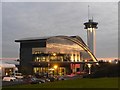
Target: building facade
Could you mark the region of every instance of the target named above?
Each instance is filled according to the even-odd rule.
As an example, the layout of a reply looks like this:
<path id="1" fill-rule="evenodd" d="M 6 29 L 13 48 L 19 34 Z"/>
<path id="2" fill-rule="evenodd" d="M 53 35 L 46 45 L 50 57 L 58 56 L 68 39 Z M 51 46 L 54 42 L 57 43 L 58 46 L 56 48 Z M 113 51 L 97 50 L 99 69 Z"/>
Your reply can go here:
<path id="1" fill-rule="evenodd" d="M 85 64 L 88 64 L 97 63 L 97 59 L 96 58 L 84 42 L 79 36 L 51 36 L 53 37 L 33 38 L 28 38 L 19 40 L 15 40 L 15 42 L 20 42 L 20 66 L 19 71 L 24 74 L 29 74 L 42 73 L 46 73 L 54 75 L 64 75 L 74 73 L 79 73 L 84 71 Z"/>
<path id="2" fill-rule="evenodd" d="M 0 65 L 0 77 L 5 76 L 7 76 L 12 75 L 18 71 L 18 68 L 14 65 L 16 64 L 10 64 L 1 62 Z"/>

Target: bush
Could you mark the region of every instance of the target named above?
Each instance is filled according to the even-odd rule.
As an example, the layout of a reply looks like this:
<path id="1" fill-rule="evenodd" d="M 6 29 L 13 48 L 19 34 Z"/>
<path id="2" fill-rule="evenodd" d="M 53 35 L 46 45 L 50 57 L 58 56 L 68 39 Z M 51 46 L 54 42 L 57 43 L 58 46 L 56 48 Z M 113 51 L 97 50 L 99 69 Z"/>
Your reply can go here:
<path id="1" fill-rule="evenodd" d="M 100 63 L 100 66 L 98 67 L 94 67 L 94 70 L 92 74 L 90 75 L 85 75 L 84 78 L 87 77 L 88 78 L 92 78 L 105 77 L 119 77 L 120 76 L 119 71 L 119 64 L 103 63 L 104 62 Z"/>

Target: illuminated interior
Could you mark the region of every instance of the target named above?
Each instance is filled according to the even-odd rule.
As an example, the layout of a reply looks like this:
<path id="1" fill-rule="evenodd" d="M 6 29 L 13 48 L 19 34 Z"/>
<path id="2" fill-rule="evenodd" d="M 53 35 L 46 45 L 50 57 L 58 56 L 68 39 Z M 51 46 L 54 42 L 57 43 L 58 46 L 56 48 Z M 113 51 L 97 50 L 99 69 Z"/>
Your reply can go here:
<path id="1" fill-rule="evenodd" d="M 97 59 L 95 57 L 88 48 L 83 41 L 80 41 L 82 40 L 78 38 L 77 40 L 76 38 L 74 39 L 69 37 L 63 36 L 55 36 L 57 37 L 52 37 L 47 39 L 46 43 L 46 47 L 36 48 L 32 48 L 33 60 L 34 62 L 38 63 L 38 65 L 34 67 L 34 73 L 41 72 L 48 72 L 52 74 L 56 74 L 63 75 L 63 74 L 65 75 L 67 70 L 65 66 L 60 66 L 59 63 L 66 62 L 84 62 L 82 61 L 89 62 L 97 62 Z M 69 64 L 70 68 L 71 68 L 72 72 L 77 72 L 81 68 L 80 63 L 78 64 Z M 60 62 L 56 65 L 58 65 L 55 70 L 54 66 L 54 63 L 53 63 L 49 66 L 49 63 L 54 62 L 55 62 L 55 63 Z M 39 66 L 39 64 L 41 65 L 42 62 L 45 62 L 43 66 Z M 48 63 L 45 65 L 46 61 Z"/>
<path id="2" fill-rule="evenodd" d="M 97 61 L 93 54 L 90 51 L 87 47 L 88 46 L 86 46 L 80 42 L 77 41 L 78 40 L 74 40 L 75 42 L 74 42 L 65 38 L 59 37 L 51 37 L 53 38 L 49 38 L 46 43 L 47 43 L 45 48 L 32 48 L 32 53 L 35 57 L 34 58 L 35 61 L 39 62 L 43 61 L 48 62 L 53 60 L 54 61 L 66 61 L 77 62 L 81 62 L 83 58 L 82 56 L 81 58 L 81 53 L 84 54 L 86 54 L 88 60 L 93 60 L 94 62 Z M 75 43 L 76 41 L 77 43 Z"/>

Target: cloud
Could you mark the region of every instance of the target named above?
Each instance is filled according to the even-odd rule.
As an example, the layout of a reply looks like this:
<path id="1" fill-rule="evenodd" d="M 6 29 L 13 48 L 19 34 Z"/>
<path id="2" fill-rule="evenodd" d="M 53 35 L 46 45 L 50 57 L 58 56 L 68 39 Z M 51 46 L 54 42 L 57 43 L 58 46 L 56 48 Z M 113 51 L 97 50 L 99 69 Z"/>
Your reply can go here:
<path id="1" fill-rule="evenodd" d="M 49 2 L 43 3 L 45 2 L 35 3 L 36 2 L 28 3 L 24 3 L 26 2 L 20 3 L 10 3 L 6 2 L 8 3 L 3 3 L 3 11 L 2 16 L 3 22 L 2 21 L 3 30 L 3 34 L 2 32 L 3 38 L 3 56 L 6 57 L 17 57 L 20 55 L 17 53 L 19 50 L 19 45 L 15 43 L 14 42 L 15 39 L 18 39 L 26 37 L 40 37 L 44 36 L 61 35 L 78 35 L 82 37 L 85 42 L 86 42 L 86 30 L 84 30 L 84 26 L 83 23 L 87 21 L 88 14 L 87 13 L 87 6 L 90 5 L 91 18 L 93 15 L 95 21 L 99 23 L 98 26 L 98 30 L 96 30 L 97 36 L 96 35 L 97 43 L 97 57 L 116 57 L 117 55 L 117 50 L 118 48 L 116 47 L 117 43 L 117 33 L 118 31 L 117 26 L 118 24 L 117 19 L 118 21 L 117 12 L 118 14 L 117 7 L 117 3 L 91 3 L 93 2 L 89 3 L 80 2 L 80 3 L 70 2 L 64 3 L 66 2 Z M 104 49 L 109 48 L 107 51 Z M 105 54 L 103 56 L 103 50 Z M 12 47 L 14 48 L 9 48 Z"/>

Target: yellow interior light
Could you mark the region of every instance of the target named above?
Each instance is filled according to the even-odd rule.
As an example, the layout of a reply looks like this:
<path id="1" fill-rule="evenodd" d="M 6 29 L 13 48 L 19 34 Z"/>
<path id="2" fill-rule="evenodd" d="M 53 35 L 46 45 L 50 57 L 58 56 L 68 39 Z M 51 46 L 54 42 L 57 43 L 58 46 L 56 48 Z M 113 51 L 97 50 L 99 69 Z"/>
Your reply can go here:
<path id="1" fill-rule="evenodd" d="M 57 69 L 58 67 L 58 65 L 54 65 L 54 69 Z"/>

